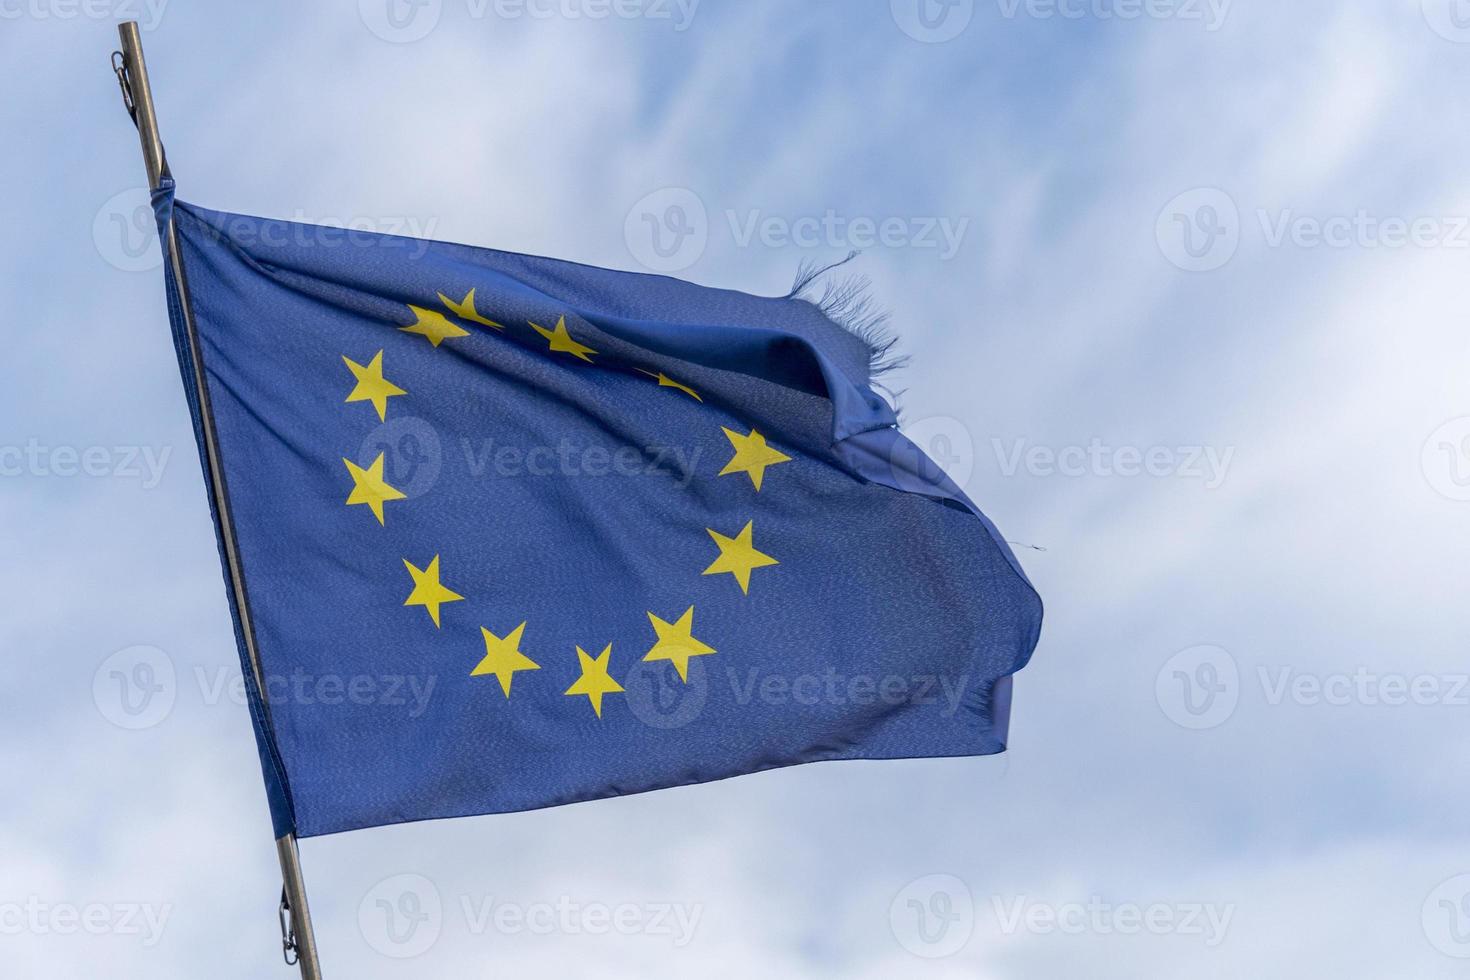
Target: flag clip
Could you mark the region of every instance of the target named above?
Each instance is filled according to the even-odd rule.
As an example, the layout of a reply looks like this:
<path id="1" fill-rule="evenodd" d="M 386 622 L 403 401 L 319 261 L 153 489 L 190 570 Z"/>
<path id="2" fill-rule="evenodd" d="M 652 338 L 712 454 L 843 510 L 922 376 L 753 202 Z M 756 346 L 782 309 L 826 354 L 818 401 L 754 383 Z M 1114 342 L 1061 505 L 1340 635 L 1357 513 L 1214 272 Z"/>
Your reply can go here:
<path id="1" fill-rule="evenodd" d="M 136 125 L 137 120 L 136 105 L 133 94 L 125 55 L 120 51 L 114 51 L 112 55 L 112 66 L 121 90 L 125 108 Z"/>
<path id="2" fill-rule="evenodd" d="M 291 966 L 297 965 L 299 961 L 299 951 L 292 921 L 291 911 L 287 891 L 283 886 L 278 912 L 283 948 L 283 955 L 286 965 Z"/>

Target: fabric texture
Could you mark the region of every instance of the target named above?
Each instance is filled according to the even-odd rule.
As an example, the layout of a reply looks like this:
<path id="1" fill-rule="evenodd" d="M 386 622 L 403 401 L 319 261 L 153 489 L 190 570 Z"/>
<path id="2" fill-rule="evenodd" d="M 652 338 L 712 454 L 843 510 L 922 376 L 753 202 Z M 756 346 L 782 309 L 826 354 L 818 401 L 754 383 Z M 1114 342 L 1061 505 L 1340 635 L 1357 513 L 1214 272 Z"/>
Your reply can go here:
<path id="1" fill-rule="evenodd" d="M 874 344 L 801 296 L 760 297 L 673 280 L 479 248 L 221 213 L 175 201 L 171 181 L 154 198 L 160 222 L 174 221 L 195 319 L 265 692 L 246 679 L 276 832 L 306 837 L 407 821 L 529 809 L 681 785 L 819 760 L 984 755 L 1005 749 L 1012 675 L 1027 663 L 1040 633 L 1041 603 L 995 526 L 897 428 L 893 408 L 873 390 Z M 191 410 L 203 425 L 173 276 L 169 303 Z"/>

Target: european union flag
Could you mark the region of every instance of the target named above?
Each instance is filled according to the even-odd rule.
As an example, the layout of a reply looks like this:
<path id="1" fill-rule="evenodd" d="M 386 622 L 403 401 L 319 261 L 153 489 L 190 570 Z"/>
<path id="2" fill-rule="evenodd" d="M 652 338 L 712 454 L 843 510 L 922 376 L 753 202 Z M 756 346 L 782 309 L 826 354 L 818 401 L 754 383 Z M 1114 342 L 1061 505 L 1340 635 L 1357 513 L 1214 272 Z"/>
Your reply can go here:
<path id="1" fill-rule="evenodd" d="M 872 385 L 882 346 L 840 322 L 843 298 L 762 297 L 526 255 L 214 212 L 175 201 L 169 180 L 154 197 L 161 222 L 175 221 L 187 284 L 169 280 L 174 333 L 202 446 L 201 412 L 178 290 L 191 298 L 241 578 L 240 603 L 247 609 L 265 689 L 244 671 L 277 832 L 305 837 L 414 820 L 522 810 L 688 784 L 809 761 L 981 755 L 1005 749 L 1012 675 L 1026 663 L 1039 635 L 1041 603 L 997 530 L 897 428 L 895 413 Z"/>

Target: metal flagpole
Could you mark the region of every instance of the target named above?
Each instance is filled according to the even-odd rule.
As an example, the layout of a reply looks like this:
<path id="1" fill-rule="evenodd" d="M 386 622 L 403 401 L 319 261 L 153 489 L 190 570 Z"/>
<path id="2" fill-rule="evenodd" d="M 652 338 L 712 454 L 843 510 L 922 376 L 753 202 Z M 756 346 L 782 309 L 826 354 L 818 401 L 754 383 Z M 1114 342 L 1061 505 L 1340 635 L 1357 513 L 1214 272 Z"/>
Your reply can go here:
<path id="1" fill-rule="evenodd" d="M 221 467 L 216 430 L 196 326 L 174 223 L 170 220 L 164 232 L 164 252 L 173 276 L 189 346 L 190 363 L 198 396 L 213 501 L 219 520 L 229 578 L 253 676 L 262 701 L 266 702 L 266 688 L 244 586 L 233 523 Z M 167 168 L 137 22 L 131 21 L 119 24 L 122 51 L 114 54 L 114 65 L 127 107 L 137 125 L 150 191 L 157 189 Z M 287 964 L 299 963 L 303 980 L 322 980 L 295 834 L 288 834 L 275 842 L 285 885 L 279 912 Z"/>

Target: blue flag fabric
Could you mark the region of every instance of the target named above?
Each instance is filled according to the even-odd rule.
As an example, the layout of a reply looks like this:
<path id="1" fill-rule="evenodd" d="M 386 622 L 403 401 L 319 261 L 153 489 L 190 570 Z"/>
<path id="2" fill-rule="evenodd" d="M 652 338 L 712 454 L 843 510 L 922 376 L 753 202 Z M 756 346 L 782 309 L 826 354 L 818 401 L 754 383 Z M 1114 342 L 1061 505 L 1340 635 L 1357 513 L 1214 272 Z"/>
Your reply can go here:
<path id="1" fill-rule="evenodd" d="M 894 411 L 872 388 L 875 345 L 799 294 L 769 298 L 501 251 L 220 213 L 175 201 L 170 181 L 154 197 L 160 223 L 175 222 L 202 353 L 249 612 L 266 682 L 263 697 L 241 655 L 276 832 L 309 836 L 425 819 L 522 810 L 681 785 L 818 760 L 983 755 L 1005 749 L 1012 675 L 1026 663 L 1040 634 L 1041 603 L 998 531 L 896 427 Z M 202 424 L 176 282 L 169 276 L 171 318 L 197 434 Z"/>

